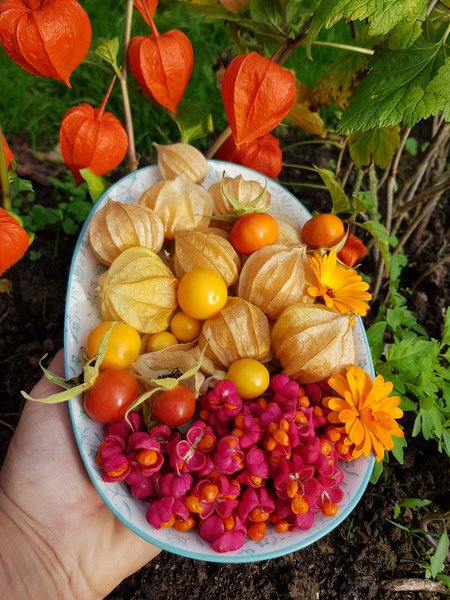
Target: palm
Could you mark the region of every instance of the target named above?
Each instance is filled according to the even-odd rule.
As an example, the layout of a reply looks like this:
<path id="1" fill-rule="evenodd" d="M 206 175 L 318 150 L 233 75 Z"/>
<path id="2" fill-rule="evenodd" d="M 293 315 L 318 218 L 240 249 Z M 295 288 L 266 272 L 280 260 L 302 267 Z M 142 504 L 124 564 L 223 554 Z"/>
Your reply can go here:
<path id="1" fill-rule="evenodd" d="M 50 405 L 28 402 L 25 406 L 16 435 L 13 439 L 2 473 L 2 485 L 16 506 L 42 528 L 42 532 L 68 572 L 72 570 L 74 565 L 79 565 L 81 574 L 90 588 L 101 596 L 111 590 L 124 578 L 138 569 L 158 553 L 158 549 L 139 538 L 118 521 L 105 505 L 90 482 L 81 460 L 75 443 L 67 405 Z M 55 392 L 55 386 L 49 382 L 41 380 L 31 393 L 35 397 L 43 397 Z M 60 351 L 50 369 L 59 374 L 63 373 L 63 357 Z"/>

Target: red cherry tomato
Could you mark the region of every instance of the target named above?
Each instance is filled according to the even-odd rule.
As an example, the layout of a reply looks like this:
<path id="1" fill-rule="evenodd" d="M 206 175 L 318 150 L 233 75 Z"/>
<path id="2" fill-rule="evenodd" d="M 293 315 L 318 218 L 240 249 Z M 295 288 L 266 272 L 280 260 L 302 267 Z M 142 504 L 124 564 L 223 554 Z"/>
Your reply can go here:
<path id="1" fill-rule="evenodd" d="M 152 416 L 161 423 L 174 427 L 178 426 L 186 422 L 192 418 L 194 414 L 196 405 L 196 400 L 192 391 L 188 388 L 182 385 L 178 385 L 171 389 L 159 392 L 150 399 L 150 404 Z"/>
<path id="2" fill-rule="evenodd" d="M 124 417 L 127 409 L 137 397 L 138 393 L 138 382 L 134 376 L 127 370 L 123 369 L 109 369 L 99 374 L 92 387 L 85 393 L 84 400 L 84 408 L 89 417 L 95 421 L 103 423 L 112 423 L 117 421 Z"/>
<path id="3" fill-rule="evenodd" d="M 253 213 L 240 218 L 233 227 L 230 234 L 230 241 L 236 251 L 244 255 L 249 255 L 266 245 L 274 244 L 278 238 L 279 231 L 277 222 L 271 215 L 264 213 Z"/>

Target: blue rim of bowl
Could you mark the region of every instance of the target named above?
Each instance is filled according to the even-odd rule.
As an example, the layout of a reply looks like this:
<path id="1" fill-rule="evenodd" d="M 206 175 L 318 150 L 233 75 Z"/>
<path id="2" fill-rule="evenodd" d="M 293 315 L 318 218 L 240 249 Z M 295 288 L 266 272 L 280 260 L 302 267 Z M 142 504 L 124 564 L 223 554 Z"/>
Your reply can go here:
<path id="1" fill-rule="evenodd" d="M 308 538 L 284 547 L 255 555 L 244 555 L 227 553 L 223 554 L 202 554 L 195 552 L 190 552 L 179 547 L 161 541 L 145 531 L 139 529 L 119 512 L 110 502 L 97 483 L 94 473 L 84 452 L 82 442 L 77 429 L 74 408 L 75 403 L 72 399 L 69 403 L 69 409 L 74 433 L 81 457 L 87 472 L 96 490 L 107 506 L 124 525 L 144 540 L 166 551 L 189 558 L 208 562 L 241 564 L 273 559 L 302 549 L 316 542 L 323 537 L 327 535 L 344 521 L 353 511 L 359 502 L 369 482 L 375 461 L 374 455 L 370 455 L 368 468 L 361 481 L 356 493 L 344 510 L 331 520 L 329 524 Z M 79 235 L 74 251 L 70 268 L 66 296 L 64 327 L 64 347 L 65 375 L 69 378 L 68 363 L 68 345 L 67 341 L 68 306 L 75 259 L 78 254 L 81 243 L 98 204 L 102 202 L 110 193 L 110 187 L 97 201 L 92 208 Z M 361 317 L 357 317 L 360 324 L 364 342 L 369 360 L 370 377 L 374 378 L 375 374 L 369 345 Z M 265 178 L 280 187 L 297 202 L 302 204 L 292 193 L 276 181 L 269 178 Z M 115 186 L 135 177 L 135 173 L 130 173 L 113 184 Z M 253 175 L 261 177 L 261 173 L 239 165 L 233 165 Z M 222 165 L 225 170 L 231 163 L 221 161 L 211 160 L 211 164 Z M 140 171 L 155 169 L 155 164 L 140 169 Z M 306 208 L 302 206 L 305 211 L 309 213 Z"/>

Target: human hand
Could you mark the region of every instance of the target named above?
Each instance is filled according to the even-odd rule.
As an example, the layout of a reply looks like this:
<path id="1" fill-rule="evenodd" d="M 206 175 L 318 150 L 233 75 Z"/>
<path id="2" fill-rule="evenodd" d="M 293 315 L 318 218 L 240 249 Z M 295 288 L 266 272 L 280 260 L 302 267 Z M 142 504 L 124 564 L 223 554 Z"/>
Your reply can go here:
<path id="1" fill-rule="evenodd" d="M 27 401 L 0 475 L 0 525 L 2 529 L 1 552 L 5 555 L 0 564 L 5 570 L 5 580 L 10 588 L 5 596 L 13 600 L 20 598 L 71 599 L 75 598 L 84 600 L 103 598 L 123 580 L 157 555 L 160 550 L 137 536 L 122 524 L 106 506 L 92 485 L 83 465 L 75 442 L 67 404 L 46 405 L 36 402 Z M 60 390 L 43 377 L 30 394 L 37 398 L 45 397 Z M 63 350 L 60 350 L 48 369 L 60 375 L 64 374 Z"/>

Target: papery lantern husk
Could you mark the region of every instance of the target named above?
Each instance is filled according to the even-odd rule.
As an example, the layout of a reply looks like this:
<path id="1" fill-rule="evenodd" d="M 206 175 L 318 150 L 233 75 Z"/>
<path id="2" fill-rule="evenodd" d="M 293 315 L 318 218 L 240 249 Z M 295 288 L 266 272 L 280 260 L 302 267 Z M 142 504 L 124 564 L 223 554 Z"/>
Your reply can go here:
<path id="1" fill-rule="evenodd" d="M 272 244 L 264 247 L 251 254 L 246 261 L 240 275 L 237 295 L 252 303 L 264 312 L 270 320 L 276 320 L 285 308 L 300 301 L 302 297 L 306 295 L 305 284 L 306 245 L 288 246 L 277 244 Z"/>
<path id="2" fill-rule="evenodd" d="M 73 71 L 84 59 L 90 47 L 92 36 L 91 25 L 87 14 L 79 2 L 75 0 L 3 0 L 0 4 L 0 44 L 8 55 L 23 69 L 35 75 L 60 80 L 70 87 L 69 79 Z"/>
<path id="3" fill-rule="evenodd" d="M 173 30 L 157 35 L 138 36 L 131 38 L 128 51 L 128 61 L 131 71 L 141 86 L 143 91 L 163 107 L 176 114 L 178 107 L 190 78 L 192 72 L 194 57 L 192 46 L 187 36 L 181 30 Z"/>
<path id="4" fill-rule="evenodd" d="M 167 329 L 171 318 L 177 306 L 176 296 L 177 280 L 171 271 L 153 251 L 144 247 L 134 247 L 124 251 L 114 260 L 108 271 L 99 277 L 99 292 L 102 304 L 102 312 L 103 320 L 123 320 L 141 333 L 156 333 Z"/>
<path id="5" fill-rule="evenodd" d="M 188 342 L 190 343 L 175 344 L 162 350 L 143 354 L 139 356 L 131 365 L 130 369 L 134 374 L 147 379 L 154 379 L 173 376 L 174 371 L 178 370 L 184 373 L 195 366 L 199 359 L 201 351 L 196 342 Z M 205 380 L 205 375 L 211 375 L 214 371 L 214 366 L 211 360 L 204 355 L 200 369 L 191 377 L 183 381 L 183 385 L 190 387 L 197 397 Z"/>
<path id="6" fill-rule="evenodd" d="M 153 17 L 154 17 L 159 0 L 134 0 L 134 8 L 138 10 L 142 17 L 149 27 L 151 27 L 151 23 L 148 17 L 147 11 Z"/>
<path id="7" fill-rule="evenodd" d="M 111 171 L 121 163 L 128 149 L 128 136 L 122 124 L 114 115 L 99 108 L 94 108 L 85 102 L 68 110 L 62 120 L 59 135 L 61 153 L 64 161 L 73 174 L 78 186 L 83 180 L 79 169 L 89 168 L 95 175 L 100 176 Z"/>
<path id="8" fill-rule="evenodd" d="M 0 275 L 19 260 L 29 247 L 30 241 L 28 234 L 20 224 L 17 218 L 14 217 L 4 209 L 0 207 Z"/>
<path id="9" fill-rule="evenodd" d="M 167 145 L 162 145 L 154 143 L 158 156 L 158 165 L 163 179 L 172 180 L 181 174 L 185 175 L 194 183 L 201 183 L 206 177 L 208 170 L 208 165 L 206 160 L 202 153 L 193 146 L 185 143 L 178 143 Z"/>
<path id="10" fill-rule="evenodd" d="M 88 232 L 90 245 L 94 255 L 98 261 L 109 266 L 119 254 L 128 248 L 139 246 L 147 247 L 157 253 L 161 250 L 164 240 L 164 227 L 162 221 L 154 211 L 143 206 L 134 204 L 124 204 L 117 201 L 108 200 L 105 206 L 95 214 L 90 223 Z"/>
<path id="11" fill-rule="evenodd" d="M 208 190 L 213 199 L 213 215 L 233 215 L 235 210 L 221 189 L 225 190 L 228 195 L 234 199 L 245 208 L 261 195 L 261 197 L 257 204 L 252 209 L 253 212 L 263 211 L 269 207 L 271 202 L 271 194 L 267 191 L 263 194 L 264 188 L 257 181 L 251 180 L 246 180 L 240 175 L 234 178 L 228 177 L 224 177 L 222 181 L 212 185 Z"/>
<path id="12" fill-rule="evenodd" d="M 282 169 L 282 152 L 280 148 L 279 140 L 271 134 L 267 133 L 266 134 L 254 140 L 236 145 L 233 135 L 229 136 L 216 153 L 216 158 L 245 166 L 259 172 L 264 175 L 273 179 L 277 178 Z"/>
<path id="13" fill-rule="evenodd" d="M 237 360 L 244 358 L 252 358 L 264 363 L 271 361 L 270 338 L 270 329 L 268 319 L 260 309 L 243 299 L 236 297 L 230 297 L 226 305 L 218 315 L 204 322 L 198 343 L 202 349 L 208 340 L 205 356 L 211 359 L 217 369 L 226 369 Z"/>
<path id="14" fill-rule="evenodd" d="M 353 335 L 353 321 L 354 317 L 337 313 L 321 305 L 306 306 L 302 304 L 294 304 L 283 311 L 272 330 L 272 349 L 275 357 L 280 363 L 284 373 L 301 384 L 318 382 L 329 377 L 332 372 L 339 371 L 355 362 L 355 345 Z"/>
<path id="15" fill-rule="evenodd" d="M 241 260 L 231 244 L 227 239 L 227 235 L 222 229 L 206 228 L 182 231 L 175 234 L 174 268 L 176 274 L 179 279 L 187 272 L 197 267 L 205 268 L 217 272 L 222 278 L 228 287 L 235 284 L 238 279 L 241 266 Z"/>
<path id="16" fill-rule="evenodd" d="M 158 182 L 143 193 L 138 203 L 155 211 L 163 223 L 166 238 L 173 239 L 176 232 L 208 226 L 212 212 L 212 199 L 209 193 L 202 187 L 193 183 L 186 175 L 182 174 L 173 180 Z"/>
<path id="17" fill-rule="evenodd" d="M 277 222 L 279 233 L 277 242 L 281 244 L 302 244 L 301 235 L 301 226 L 300 226 L 290 218 L 283 214 L 275 213 L 271 213 L 272 217 L 274 217 Z"/>

